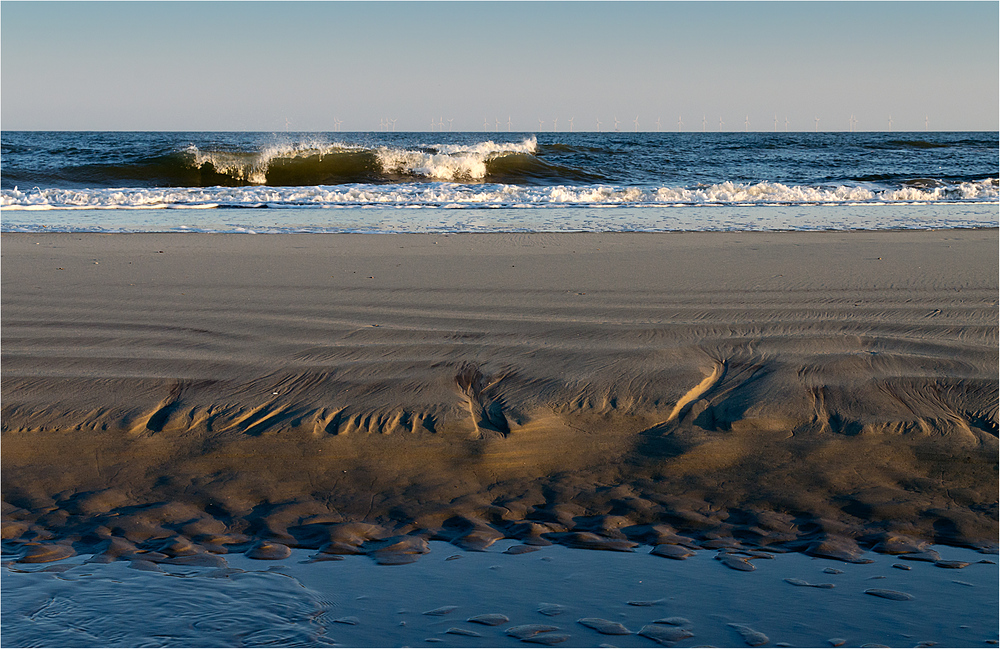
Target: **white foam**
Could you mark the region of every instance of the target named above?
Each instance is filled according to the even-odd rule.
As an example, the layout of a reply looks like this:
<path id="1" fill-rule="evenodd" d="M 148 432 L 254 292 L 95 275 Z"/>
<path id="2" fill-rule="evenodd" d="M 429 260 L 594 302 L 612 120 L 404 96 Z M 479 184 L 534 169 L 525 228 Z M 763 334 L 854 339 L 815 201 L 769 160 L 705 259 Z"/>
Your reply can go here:
<path id="1" fill-rule="evenodd" d="M 26 191 L 16 189 L 0 191 L 0 208 L 7 210 L 132 209 L 174 208 L 179 209 L 202 209 L 213 206 L 246 207 L 265 205 L 272 207 L 331 207 L 354 206 L 436 207 L 503 207 L 508 208 L 628 206 L 632 207 L 686 205 L 805 205 L 924 204 L 947 202 L 994 203 L 999 199 L 997 179 L 928 188 L 908 187 L 886 191 L 857 186 L 814 187 L 785 185 L 778 183 L 740 184 L 728 182 L 690 188 L 661 187 L 657 188 L 625 187 L 607 185 L 542 187 L 498 184 L 466 184 L 450 182 L 422 182 L 378 185 L 368 184 L 298 187 L 272 187 L 260 186 L 193 188 L 33 189 Z M 477 156 L 493 154 L 478 152 L 458 155 L 432 154 L 397 157 L 397 164 L 406 165 L 412 172 L 445 175 L 477 172 Z"/>
<path id="2" fill-rule="evenodd" d="M 482 142 L 472 146 L 452 145 L 438 145 L 423 147 L 435 153 L 416 150 L 381 147 L 376 151 L 384 173 L 391 173 L 414 176 L 438 180 L 480 180 L 486 177 L 488 161 L 510 154 L 533 154 L 537 148 L 537 139 L 532 137 L 518 143 L 496 143 L 492 141 Z"/>

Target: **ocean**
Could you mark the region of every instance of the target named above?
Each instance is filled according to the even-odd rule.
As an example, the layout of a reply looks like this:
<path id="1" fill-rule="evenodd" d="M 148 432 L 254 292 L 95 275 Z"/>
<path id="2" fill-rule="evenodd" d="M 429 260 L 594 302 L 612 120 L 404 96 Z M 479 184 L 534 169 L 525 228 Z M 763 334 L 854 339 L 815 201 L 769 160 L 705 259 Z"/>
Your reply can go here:
<path id="1" fill-rule="evenodd" d="M 137 232 L 387 232 L 803 230 L 912 229 L 997 227 L 998 220 L 998 135 L 994 132 L 845 132 L 831 133 L 469 132 L 271 133 L 249 132 L 3 132 L 0 138 L 0 230 L 5 232 L 46 231 Z"/>

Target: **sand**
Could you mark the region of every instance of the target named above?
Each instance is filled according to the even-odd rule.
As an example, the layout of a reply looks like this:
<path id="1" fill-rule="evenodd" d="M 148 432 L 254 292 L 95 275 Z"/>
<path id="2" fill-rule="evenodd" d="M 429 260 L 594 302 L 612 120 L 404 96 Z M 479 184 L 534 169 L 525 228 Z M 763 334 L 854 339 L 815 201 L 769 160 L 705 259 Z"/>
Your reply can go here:
<path id="1" fill-rule="evenodd" d="M 483 551 L 501 538 L 521 540 L 522 553 L 549 543 L 622 552 L 648 545 L 675 559 L 698 549 L 766 549 L 861 561 L 865 550 L 918 554 L 932 542 L 995 552 L 998 526 L 998 230 L 865 232 L 408 235 L 3 234 L 2 241 L 2 481 L 4 550 L 24 562 L 48 562 L 87 551 L 103 557 L 197 562 L 228 551 L 278 559 L 294 547 L 317 550 L 330 559 L 361 552 L 385 563 L 405 563 L 427 553 L 428 541 L 440 540 Z"/>

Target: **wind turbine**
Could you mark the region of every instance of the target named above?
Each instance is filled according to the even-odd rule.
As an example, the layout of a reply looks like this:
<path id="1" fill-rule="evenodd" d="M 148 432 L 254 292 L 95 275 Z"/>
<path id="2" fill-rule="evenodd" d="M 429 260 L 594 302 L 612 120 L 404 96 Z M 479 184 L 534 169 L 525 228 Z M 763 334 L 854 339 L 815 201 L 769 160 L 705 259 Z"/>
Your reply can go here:
<path id="1" fill-rule="evenodd" d="M 381 131 L 385 131 L 386 127 L 385 118 L 381 118 L 380 120 L 379 129 Z"/>
<path id="2" fill-rule="evenodd" d="M 452 123 L 454 118 L 449 118 L 448 121 L 449 126 L 448 131 L 451 132 L 452 130 Z"/>
<path id="3" fill-rule="evenodd" d="M 540 118 L 538 119 L 539 127 L 539 132 L 541 132 L 543 130 L 544 120 Z"/>
<path id="4" fill-rule="evenodd" d="M 925 115 L 925 131 L 929 130 L 928 129 L 929 120 L 927 115 Z"/>
<path id="5" fill-rule="evenodd" d="M 617 132 L 619 131 L 619 127 L 620 121 L 616 118 L 618 117 L 614 117 L 615 127 L 615 132 Z"/>
<path id="6" fill-rule="evenodd" d="M 815 119 L 814 117 L 815 125 L 814 131 L 817 132 L 818 132 L 818 126 L 820 119 L 821 118 L 816 117 Z"/>
<path id="7" fill-rule="evenodd" d="M 787 117 L 785 119 L 785 132 L 788 132 L 788 129 L 789 121 Z"/>
<path id="8" fill-rule="evenodd" d="M 681 119 L 681 115 L 680 117 L 679 115 L 677 123 L 678 125 L 678 132 L 681 132 L 681 129 L 683 125 L 683 123 Z"/>
<path id="9" fill-rule="evenodd" d="M 573 124 L 575 117 L 571 117 L 570 119 L 569 117 L 570 131 L 571 132 L 575 131 L 574 130 L 574 126 Z"/>
<path id="10" fill-rule="evenodd" d="M 335 131 L 340 131 L 340 127 L 342 123 L 342 121 L 335 117 L 334 118 L 334 123 Z"/>
<path id="11" fill-rule="evenodd" d="M 749 128 L 749 117 L 747 114 L 745 121 L 745 132 L 748 132 Z"/>
<path id="12" fill-rule="evenodd" d="M 556 132 L 557 130 L 558 118 L 555 118 L 553 121 L 553 132 Z"/>
<path id="13" fill-rule="evenodd" d="M 499 129 L 500 123 L 498 118 L 495 118 L 495 132 L 499 132 Z"/>
<path id="14" fill-rule="evenodd" d="M 722 128 L 724 124 L 722 117 L 720 115 L 719 122 L 719 131 L 722 132 Z"/>
<path id="15" fill-rule="evenodd" d="M 707 120 L 705 115 L 703 115 L 702 124 L 702 128 L 703 132 L 707 131 L 706 130 Z"/>
<path id="16" fill-rule="evenodd" d="M 512 123 L 510 115 L 509 114 L 507 123 L 508 131 L 509 132 L 511 132 L 512 128 Z"/>
<path id="17" fill-rule="evenodd" d="M 849 124 L 849 128 L 850 132 L 854 132 L 855 118 L 853 113 L 850 117 Z"/>
<path id="18" fill-rule="evenodd" d="M 392 124 L 392 132 L 395 132 L 395 126 L 398 118 L 389 120 Z"/>
<path id="19" fill-rule="evenodd" d="M 635 126 L 635 132 L 638 132 L 639 125 L 638 122 L 639 117 L 638 114 L 634 120 L 633 119 Z"/>
<path id="20" fill-rule="evenodd" d="M 484 117 L 484 122 L 483 126 L 484 128 L 484 132 L 488 132 L 488 128 L 489 126 L 487 118 Z"/>
<path id="21" fill-rule="evenodd" d="M 774 118 L 774 132 L 777 132 L 778 120 L 778 119 L 775 113 Z"/>
<path id="22" fill-rule="evenodd" d="M 434 132 L 435 124 L 435 122 L 432 117 L 430 121 L 430 131 L 433 132 Z"/>
<path id="23" fill-rule="evenodd" d="M 657 132 L 660 132 L 661 130 L 661 121 L 660 117 L 658 117 L 655 123 L 657 127 Z"/>
<path id="24" fill-rule="evenodd" d="M 601 122 L 598 117 L 596 120 L 597 124 L 597 132 L 601 132 Z"/>
<path id="25" fill-rule="evenodd" d="M 890 133 L 892 130 L 892 125 L 893 121 L 891 115 L 890 115 L 888 119 L 888 127 Z"/>
<path id="26" fill-rule="evenodd" d="M 438 127 L 439 125 L 439 129 L 442 133 L 444 130 L 444 123 L 443 116 L 439 118 L 439 122 Z"/>

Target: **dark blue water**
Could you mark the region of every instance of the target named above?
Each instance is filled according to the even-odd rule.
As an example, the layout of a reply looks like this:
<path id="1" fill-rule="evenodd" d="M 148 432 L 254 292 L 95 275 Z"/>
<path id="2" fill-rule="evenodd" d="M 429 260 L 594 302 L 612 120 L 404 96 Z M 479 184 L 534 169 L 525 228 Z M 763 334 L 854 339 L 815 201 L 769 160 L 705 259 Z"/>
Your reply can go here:
<path id="1" fill-rule="evenodd" d="M 712 207 L 964 205 L 958 226 L 994 225 L 1000 173 L 998 135 L 991 132 L 956 133 L 356 133 L 4 132 L 0 138 L 0 200 L 5 230 L 38 227 L 78 229 L 220 228 L 228 219 L 174 215 L 149 218 L 149 209 L 195 209 L 306 208 L 314 213 L 277 217 L 275 228 L 352 229 L 334 224 L 316 208 L 370 208 L 493 209 L 622 207 L 640 211 L 629 222 L 632 229 L 666 229 L 663 208 Z M 462 229 L 459 220 L 426 215 L 389 223 L 383 230 Z M 912 224 L 881 218 L 890 227 L 954 227 L 953 210 L 944 224 L 923 216 Z M 588 229 L 622 229 L 621 225 L 589 216 L 587 227 L 573 222 L 578 215 L 556 225 Z M 40 213 L 66 211 L 118 210 L 115 218 L 60 215 Z M 680 220 L 709 228 L 719 220 L 704 214 Z M 495 216 L 487 228 L 505 229 L 516 226 Z M 823 227 L 825 221 L 818 217 L 807 227 Z M 864 216 L 848 227 L 866 227 Z"/>

